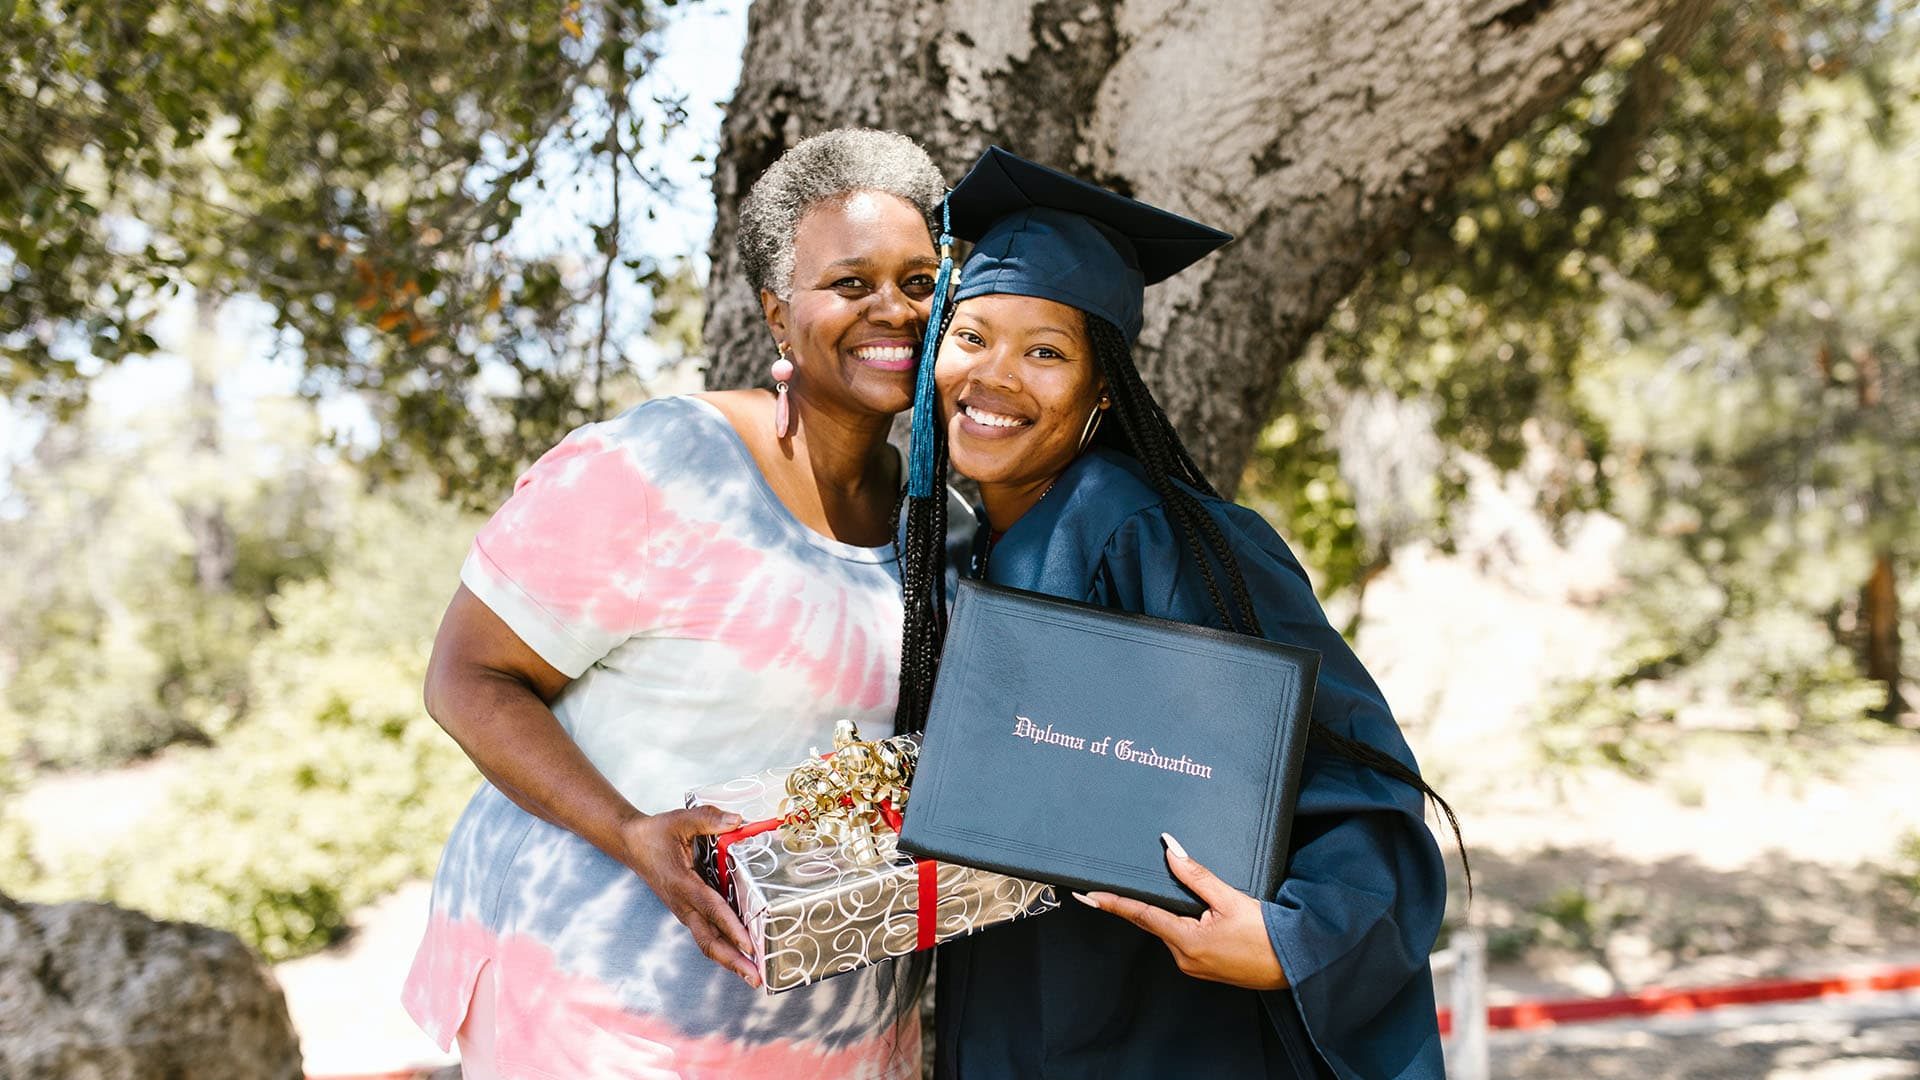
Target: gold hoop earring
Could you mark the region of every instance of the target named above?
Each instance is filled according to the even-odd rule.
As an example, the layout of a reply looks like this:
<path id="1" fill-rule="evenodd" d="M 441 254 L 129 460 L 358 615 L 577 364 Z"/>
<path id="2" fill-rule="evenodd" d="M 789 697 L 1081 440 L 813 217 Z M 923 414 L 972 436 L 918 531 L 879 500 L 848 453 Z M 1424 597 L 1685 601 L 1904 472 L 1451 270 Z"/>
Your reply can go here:
<path id="1" fill-rule="evenodd" d="M 1092 412 L 1081 436 L 1076 453 L 1084 452 L 1090 444 L 1098 430 L 1105 411 L 1110 405 L 1109 399 L 1103 395 Z"/>

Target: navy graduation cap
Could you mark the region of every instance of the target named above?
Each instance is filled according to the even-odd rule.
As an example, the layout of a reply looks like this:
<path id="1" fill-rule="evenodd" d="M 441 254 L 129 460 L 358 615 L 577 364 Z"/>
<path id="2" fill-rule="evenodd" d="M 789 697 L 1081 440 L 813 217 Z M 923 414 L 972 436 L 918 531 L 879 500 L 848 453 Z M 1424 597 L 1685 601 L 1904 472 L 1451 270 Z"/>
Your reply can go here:
<path id="1" fill-rule="evenodd" d="M 953 235 L 977 242 L 962 271 L 953 302 L 989 294 L 1016 294 L 1054 300 L 1094 314 L 1116 325 L 1132 342 L 1141 330 L 1144 286 L 1163 281 L 1231 240 L 1226 233 L 1091 184 L 991 146 L 948 197 Z"/>
<path id="2" fill-rule="evenodd" d="M 1233 239 L 1229 234 L 1105 189 L 1018 156 L 998 146 L 990 146 L 942 204 L 942 258 L 919 367 L 910 449 L 909 496 L 928 498 L 933 494 L 934 385 L 933 368 L 952 275 L 951 244 L 954 236 L 976 242 L 950 303 L 991 294 L 1025 295 L 1061 302 L 1111 322 L 1132 342 L 1141 332 L 1144 287 L 1165 280 Z"/>

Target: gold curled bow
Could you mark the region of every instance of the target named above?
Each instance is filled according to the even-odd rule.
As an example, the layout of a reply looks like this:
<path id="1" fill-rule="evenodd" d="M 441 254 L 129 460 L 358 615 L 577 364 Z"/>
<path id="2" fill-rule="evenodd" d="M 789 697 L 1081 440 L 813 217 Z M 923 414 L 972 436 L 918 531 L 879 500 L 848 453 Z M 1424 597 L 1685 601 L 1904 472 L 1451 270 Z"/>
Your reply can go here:
<path id="1" fill-rule="evenodd" d="M 899 736 L 877 741 L 862 740 L 853 721 L 842 719 L 835 724 L 833 755 L 801 764 L 787 777 L 786 796 L 781 805 L 781 838 L 790 851 L 811 851 L 828 843 L 840 846 L 854 863 L 865 866 L 879 861 L 878 835 L 891 829 L 880 807 L 887 802 L 895 812 L 904 810 L 919 748 L 913 739 Z"/>

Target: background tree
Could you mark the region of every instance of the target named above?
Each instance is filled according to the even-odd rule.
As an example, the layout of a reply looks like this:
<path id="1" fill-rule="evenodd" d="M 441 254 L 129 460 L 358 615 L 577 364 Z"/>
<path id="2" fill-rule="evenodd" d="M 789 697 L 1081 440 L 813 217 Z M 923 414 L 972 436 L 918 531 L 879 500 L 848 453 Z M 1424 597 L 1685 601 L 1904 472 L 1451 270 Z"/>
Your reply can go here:
<path id="1" fill-rule="evenodd" d="M 723 129 L 707 326 L 711 383 L 730 386 L 760 379 L 769 350 L 731 245 L 739 196 L 772 160 L 805 134 L 845 123 L 902 129 L 920 139 L 954 176 L 993 140 L 1124 192 L 1183 211 L 1238 235 L 1234 245 L 1149 296 L 1141 364 L 1205 469 L 1226 489 L 1235 487 L 1289 363 L 1376 259 L 1418 219 L 1418 211 L 1569 93 L 1620 41 L 1685 5 L 1679 0 L 1507 0 L 1355 5 L 1322 0 L 1277 5 L 1207 2 L 1170 6 L 1120 0 L 852 8 L 810 0 L 762 0 L 751 8 L 743 76 Z"/>
<path id="2" fill-rule="evenodd" d="M 67 0 L 9 7 L 0 34 L 0 304 L 0 393 L 71 416 L 98 367 L 155 348 L 146 327 L 165 299 L 188 286 L 216 300 L 247 293 L 269 303 L 281 352 L 302 364 L 309 393 L 362 392 L 382 433 L 374 467 L 435 470 L 452 487 L 493 493 L 525 460 L 632 388 L 625 351 L 645 328 L 645 289 L 671 271 L 632 252 L 631 230 L 652 215 L 659 174 L 639 153 L 682 115 L 671 95 L 652 110 L 634 107 L 660 5 L 646 0 L 558 0 L 511 6 L 477 2 L 245 0 L 212 8 L 170 0 Z M 551 237 L 515 234 L 515 226 L 548 186 L 582 188 L 597 206 L 588 250 L 556 250 Z"/>
<path id="3" fill-rule="evenodd" d="M 1580 90 L 1448 195 L 1343 303 L 1287 381 L 1253 464 L 1254 501 L 1285 519 L 1305 550 L 1319 552 L 1324 590 L 1366 583 L 1407 536 L 1450 542 L 1450 521 L 1474 461 L 1525 473 L 1549 518 L 1604 506 L 1629 525 L 1630 588 L 1619 603 L 1638 642 L 1602 692 L 1587 686 L 1569 716 L 1603 717 L 1617 734 L 1648 700 L 1631 688 L 1693 668 L 1648 715 L 1668 718 L 1702 700 L 1766 700 L 1799 723 L 1858 715 L 1860 701 L 1879 697 L 1890 717 L 1901 712 L 1903 605 L 1896 584 L 1912 576 L 1915 554 L 1904 549 L 1910 493 L 1912 302 L 1918 287 L 1900 173 L 1920 78 L 1912 60 L 1919 26 L 1872 3 L 1721 6 L 1676 49 L 1672 21 L 1644 48 L 1632 40 Z M 1647 116 L 1649 74 L 1668 100 L 1662 115 Z M 1881 684 L 1861 697 L 1861 675 Z"/>
<path id="4" fill-rule="evenodd" d="M 160 394 L 158 407 L 117 415 L 88 407 L 44 435 L 8 489 L 6 513 L 0 513 L 0 598 L 0 726 L 19 761 L 47 768 L 114 765 L 181 741 L 209 743 L 246 715 L 254 698 L 247 671 L 249 649 L 272 624 L 267 600 L 286 584 L 321 574 L 335 544 L 325 521 L 339 481 L 313 454 L 318 424 L 305 402 L 280 402 L 262 411 L 262 429 L 236 438 L 205 406 L 223 364 L 210 334 L 200 333 L 191 347 L 193 373 L 184 392 Z"/>
<path id="5" fill-rule="evenodd" d="M 1789 195 L 1754 230 L 1757 245 L 1794 255 L 1802 270 L 1777 284 L 1778 304 L 1757 316 L 1719 298 L 1685 311 L 1645 309 L 1651 297 L 1627 295 L 1609 303 L 1636 332 L 1611 334 L 1613 362 L 1580 375 L 1575 388 L 1586 410 L 1606 423 L 1612 507 L 1632 528 L 1623 552 L 1625 587 L 1614 602 L 1631 628 L 1626 647 L 1599 678 L 1571 685 L 1556 740 L 1568 748 L 1585 728 L 1628 750 L 1665 724 L 1723 727 L 1738 713 L 1743 725 L 1803 754 L 1809 740 L 1868 713 L 1897 720 L 1912 707 L 1913 626 L 1920 607 L 1898 587 L 1920 569 L 1911 539 L 1920 523 L 1920 268 L 1920 188 L 1886 182 L 1920 151 L 1920 73 L 1911 23 L 1890 39 L 1884 71 L 1906 90 L 1890 101 L 1866 78 L 1821 79 L 1796 94 L 1787 114 L 1806 121 L 1804 169 Z"/>

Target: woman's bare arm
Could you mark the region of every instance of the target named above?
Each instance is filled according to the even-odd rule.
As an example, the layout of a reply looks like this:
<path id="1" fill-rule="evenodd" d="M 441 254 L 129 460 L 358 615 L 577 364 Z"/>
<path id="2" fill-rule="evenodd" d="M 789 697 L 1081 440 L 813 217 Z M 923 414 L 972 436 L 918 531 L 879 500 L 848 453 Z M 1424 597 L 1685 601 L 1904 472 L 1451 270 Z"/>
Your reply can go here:
<path id="1" fill-rule="evenodd" d="M 429 662 L 424 694 L 427 711 L 459 744 L 490 783 L 527 812 L 578 835 L 636 872 L 686 926 L 707 955 L 757 985 L 747 933 L 732 909 L 692 870 L 693 839 L 735 828 L 742 820 L 711 807 L 647 815 L 637 810 L 588 759 L 548 707 L 571 680 L 540 657 L 464 585 L 458 589 L 441 623 Z"/>

